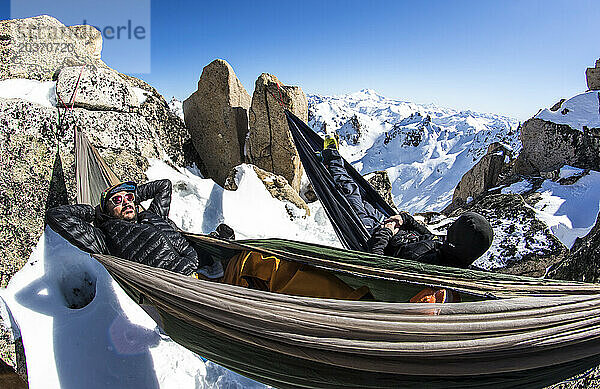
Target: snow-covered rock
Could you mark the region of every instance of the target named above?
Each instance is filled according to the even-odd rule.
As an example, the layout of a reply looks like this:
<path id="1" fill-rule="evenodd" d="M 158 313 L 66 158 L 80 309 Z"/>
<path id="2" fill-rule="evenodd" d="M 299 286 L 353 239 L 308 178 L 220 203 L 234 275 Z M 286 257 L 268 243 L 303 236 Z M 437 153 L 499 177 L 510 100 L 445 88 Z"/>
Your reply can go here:
<path id="1" fill-rule="evenodd" d="M 468 204 L 464 208 L 456 210 L 450 215 L 452 220 L 467 210 L 479 213 L 488 219 L 494 231 L 494 237 L 492 245 L 488 251 L 472 264 L 476 267 L 488 270 L 496 270 L 525 261 L 532 264 L 528 269 L 520 274 L 540 277 L 544 275 L 547 267 L 545 261 L 555 261 L 566 249 L 562 243 L 554 236 L 545 223 L 537 219 L 535 211 L 519 195 L 509 194 L 505 195 L 497 194 L 483 197 Z"/>
<path id="2" fill-rule="evenodd" d="M 536 191 L 536 196 L 529 200 L 535 210 L 537 218 L 545 222 L 556 237 L 568 248 L 572 247 L 576 239 L 586 236 L 593 228 L 600 209 L 600 173 L 596 171 L 584 171 L 567 166 L 561 168 L 558 180 L 544 180 L 541 185 Z"/>
<path id="3" fill-rule="evenodd" d="M 583 132 L 583 126 L 590 128 L 600 128 L 600 92 L 596 90 L 592 90 L 575 96 L 565 101 L 554 111 L 545 108 L 533 117 L 558 124 L 564 124 Z"/>
<path id="4" fill-rule="evenodd" d="M 564 165 L 569 165 L 587 169 L 600 170 L 600 91 L 588 91 L 564 101 L 557 107 L 553 107 L 549 110 L 545 109 L 523 124 L 521 131 L 523 150 L 516 161 L 515 174 L 534 174 L 558 169 Z"/>
<path id="5" fill-rule="evenodd" d="M 184 121 L 184 119 L 183 102 L 174 97 L 172 97 L 172 98 L 168 104 L 170 110 L 178 117 L 183 121 Z"/>
<path id="6" fill-rule="evenodd" d="M 551 174 L 552 178 L 528 177 L 513 183 L 490 189 L 490 194 L 458 211 L 460 213 L 467 209 L 482 213 L 489 219 L 494 230 L 495 236 L 492 248 L 474 264 L 479 267 L 497 269 L 509 265 L 507 272 L 537 276 L 543 276 L 547 268 L 563 259 L 567 249 L 572 249 L 577 238 L 583 238 L 592 230 L 600 209 L 600 173 L 566 166 Z"/>

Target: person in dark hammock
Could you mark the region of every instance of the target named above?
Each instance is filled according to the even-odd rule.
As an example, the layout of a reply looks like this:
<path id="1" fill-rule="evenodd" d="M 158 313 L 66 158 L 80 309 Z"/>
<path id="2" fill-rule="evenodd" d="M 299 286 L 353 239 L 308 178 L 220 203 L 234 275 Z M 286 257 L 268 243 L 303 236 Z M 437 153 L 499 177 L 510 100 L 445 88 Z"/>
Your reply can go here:
<path id="1" fill-rule="evenodd" d="M 371 236 L 368 242 L 369 251 L 376 254 L 384 255 L 413 260 L 424 263 L 461 268 L 466 268 L 487 251 L 493 241 L 493 231 L 489 223 L 483 216 L 473 212 L 468 212 L 462 215 L 449 227 L 446 239 L 435 236 L 423 225 L 415 220 L 412 216 L 405 212 L 386 218 L 369 203 L 363 200 L 359 187 L 346 171 L 343 160 L 337 148 L 337 139 L 328 136 L 323 143 L 325 147 L 321 154 L 321 158 L 331 174 L 335 183 L 359 217 Z"/>

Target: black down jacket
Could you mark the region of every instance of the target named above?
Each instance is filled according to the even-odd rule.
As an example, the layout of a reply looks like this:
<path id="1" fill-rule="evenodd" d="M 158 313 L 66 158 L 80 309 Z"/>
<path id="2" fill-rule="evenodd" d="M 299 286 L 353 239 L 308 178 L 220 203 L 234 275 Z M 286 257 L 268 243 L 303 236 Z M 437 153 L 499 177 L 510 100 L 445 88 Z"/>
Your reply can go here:
<path id="1" fill-rule="evenodd" d="M 147 183 L 138 186 L 136 196 L 136 204 L 146 200 L 153 199 L 147 211 L 140 212 L 136 221 L 126 221 L 112 217 L 103 212 L 98 205 L 96 208 L 83 204 L 59 206 L 48 210 L 46 218 L 51 228 L 74 245 L 86 252 L 109 254 L 154 267 L 162 268 L 188 275 L 198 268 L 198 255 L 188 242 L 178 231 L 176 226 L 168 217 L 171 199 L 171 182 L 166 179 Z"/>
<path id="2" fill-rule="evenodd" d="M 424 263 L 443 265 L 451 265 L 445 260 L 447 259 L 442 250 L 443 243 L 428 231 L 426 227 L 417 222 L 410 214 L 401 212 L 403 223 L 400 230 L 395 234 L 388 228 L 381 226 L 377 227 L 373 232 L 371 237 L 368 242 L 370 252 L 381 255 L 385 255 L 400 258 L 408 259 Z"/>

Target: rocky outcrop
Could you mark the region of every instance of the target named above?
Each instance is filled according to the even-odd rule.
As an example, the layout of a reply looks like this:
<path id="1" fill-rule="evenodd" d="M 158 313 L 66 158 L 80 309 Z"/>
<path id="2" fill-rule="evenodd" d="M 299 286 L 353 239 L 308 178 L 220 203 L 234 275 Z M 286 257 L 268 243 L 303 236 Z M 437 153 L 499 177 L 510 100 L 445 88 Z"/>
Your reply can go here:
<path id="1" fill-rule="evenodd" d="M 589 282 L 600 282 L 600 215 L 599 215 L 593 228 L 585 237 L 577 239 L 574 245 L 565 259 L 552 268 L 548 273 L 548 278 Z"/>
<path id="2" fill-rule="evenodd" d="M 27 389 L 28 386 L 25 380 L 21 377 L 17 373 L 14 368 L 2 360 L 0 360 L 0 387 L 4 388 L 17 389 Z"/>
<path id="3" fill-rule="evenodd" d="M 250 125 L 250 131 L 247 143 L 247 155 L 251 163 L 263 169 L 285 177 L 295 191 L 299 192 L 302 173 L 301 163 L 290 134 L 284 111 L 284 107 L 304 121 L 308 120 L 308 102 L 306 96 L 300 87 L 283 85 L 275 76 L 264 73 L 256 81 L 249 117 Z"/>
<path id="4" fill-rule="evenodd" d="M 505 146 L 495 141 L 488 147 L 487 154 L 482 157 L 468 172 L 464 174 L 461 180 L 455 189 L 453 195 L 453 199 L 449 209 L 466 205 L 468 200 L 476 198 L 487 192 L 491 188 L 497 186 L 500 174 L 507 163 L 507 157 L 510 161 L 511 153 Z"/>
<path id="5" fill-rule="evenodd" d="M 144 182 L 149 158 L 164 158 L 165 154 L 177 165 L 189 165 L 200 162 L 182 120 L 172 113 L 163 97 L 153 88 L 141 80 L 110 70 L 99 59 L 102 41 L 99 32 L 91 27 L 66 27 L 51 17 L 44 16 L 34 18 L 0 22 L 0 79 L 20 77 L 48 81 L 55 74 L 59 79 L 58 88 L 69 100 L 82 64 L 86 64 L 78 90 L 75 107 L 82 106 L 88 108 L 75 108 L 67 113 L 61 108 L 63 126 L 58 127 L 58 108 L 44 106 L 18 99 L 0 99 L 0 236 L 0 287 L 5 287 L 11 278 L 26 262 L 44 229 L 45 211 L 52 206 L 74 202 L 75 196 L 73 126 L 83 129 L 110 167 L 122 178 Z M 96 31 L 96 35 L 74 37 L 70 35 L 60 36 L 60 42 L 73 43 L 73 51 L 50 53 L 15 52 L 23 31 L 47 32 L 49 27 L 59 31 Z M 24 376 L 26 372 L 22 350 L 4 331 L 0 331 L 0 358 L 12 365 Z M 132 86 L 143 89 L 144 101 L 137 101 L 136 95 L 131 93 Z M 103 85 L 103 89 L 96 88 L 97 84 Z"/>
<path id="6" fill-rule="evenodd" d="M 394 203 L 392 193 L 392 185 L 386 170 L 382 171 L 376 171 L 363 176 L 370 184 L 381 196 L 394 210 L 398 211 Z"/>
<path id="7" fill-rule="evenodd" d="M 0 99 L 0 157 L 0 287 L 5 287 L 13 275 L 25 264 L 44 229 L 46 210 L 53 206 L 74 202 L 76 191 L 74 176 L 74 150 L 72 125 L 84 129 L 91 142 L 98 150 L 107 163 L 119 177 L 142 182 L 146 181 L 145 171 L 148 167 L 148 158 L 163 158 L 165 149 L 181 148 L 179 138 L 168 138 L 168 127 L 185 130 L 180 119 L 173 115 L 169 117 L 177 124 L 172 125 L 156 112 L 170 112 L 163 98 L 150 97 L 140 109 L 146 116 L 139 113 L 127 113 L 112 111 L 92 111 L 76 108 L 63 117 L 66 128 L 58 128 L 56 108 L 46 107 L 18 99 Z M 19 367 L 12 342 L 0 337 L 0 356 L 14 366 Z M 146 118 L 161 124 L 162 133 L 149 124 Z M 183 154 L 180 150 L 170 155 L 179 156 L 180 162 L 184 161 Z"/>
<path id="8" fill-rule="evenodd" d="M 1 286 L 5 286 L 11 276 L 25 263 L 43 230 L 45 211 L 51 206 L 74 201 L 75 197 L 73 133 L 58 128 L 56 109 L 44 107 L 18 99 L 0 99 L 0 124 L 3 128 L 1 142 L 0 174 L 2 227 L 0 231 L 0 251 L 3 277 Z M 146 181 L 145 172 L 148 166 L 147 158 L 159 158 L 162 154 L 160 143 L 153 130 L 141 115 L 130 113 L 106 112 L 73 109 L 65 120 L 69 126 L 75 125 L 84 129 L 90 140 L 118 176 L 138 181 Z"/>
<path id="9" fill-rule="evenodd" d="M 0 21 L 0 59 L 0 80 L 12 78 L 24 78 L 40 80 L 51 80 L 56 72 L 64 67 L 88 64 L 104 68 L 108 67 L 100 59 L 102 39 L 99 31 L 90 26 L 77 26 L 67 27 L 51 16 L 44 15 L 25 19 L 16 19 Z"/>
<path id="10" fill-rule="evenodd" d="M 598 59 L 595 64 L 595 68 L 587 68 L 586 71 L 586 77 L 587 85 L 589 90 L 600 90 L 600 59 Z"/>
<path id="11" fill-rule="evenodd" d="M 559 110 L 562 105 L 566 100 L 567 99 L 562 98 L 550 108 L 550 111 L 555 112 Z"/>
<path id="12" fill-rule="evenodd" d="M 384 145 L 388 145 L 393 140 L 398 137 L 402 140 L 402 146 L 418 147 L 424 139 L 426 131 L 431 130 L 431 119 L 429 115 L 422 117 L 420 113 L 415 113 L 403 119 L 399 122 L 394 124 L 391 130 L 385 134 Z M 416 128 L 409 127 L 417 122 Z"/>
<path id="13" fill-rule="evenodd" d="M 194 146 L 203 159 L 204 168 L 202 172 L 205 177 L 212 178 L 218 185 L 223 185 L 228 174 L 233 167 L 245 162 L 244 151 L 245 142 L 248 131 L 248 111 L 251 101 L 250 96 L 244 88 L 231 67 L 225 60 L 216 59 L 204 68 L 198 84 L 198 88 L 183 104 L 185 123 L 189 129 Z"/>
<path id="14" fill-rule="evenodd" d="M 547 268 L 561 260 L 567 251 L 566 247 L 552 234 L 546 224 L 537 219 L 532 208 L 521 195 L 513 194 L 495 194 L 482 197 L 460 208 L 455 209 L 449 216 L 456 217 L 467 211 L 473 211 L 481 214 L 488 219 L 494 230 L 494 238 L 491 249 L 485 255 L 488 261 L 502 267 L 499 272 L 537 277 L 543 277 Z"/>
<path id="15" fill-rule="evenodd" d="M 584 132 L 573 129 L 567 125 L 558 124 L 534 118 L 523 123 L 520 136 L 523 148 L 515 163 L 513 172 L 516 174 L 529 175 L 550 171 L 567 165 L 584 169 L 600 170 L 600 129 L 584 127 Z"/>
<path id="16" fill-rule="evenodd" d="M 91 110 L 111 110 L 123 112 L 129 112 L 135 107 L 139 107 L 139 102 L 132 88 L 128 82 L 119 76 L 117 72 L 111 69 L 101 68 L 91 65 L 86 66 L 70 67 L 66 67 L 61 70 L 58 76 L 56 87 L 57 98 L 60 97 L 59 104 L 64 103 L 70 106 L 85 108 Z"/>
<path id="17" fill-rule="evenodd" d="M 299 209 L 304 210 L 306 216 L 310 215 L 310 210 L 307 204 L 293 188 L 292 188 L 284 177 L 264 170 L 252 165 L 252 166 L 258 177 L 263 183 L 271 195 L 276 199 L 290 203 Z M 235 179 L 237 175 L 237 168 L 233 168 L 230 172 L 225 182 L 224 187 L 227 190 L 232 190 L 234 191 L 238 189 Z M 297 214 L 288 208 L 288 211 L 291 216 Z"/>
<path id="18" fill-rule="evenodd" d="M 157 90 L 145 82 L 134 77 L 122 74 L 119 75 L 133 86 L 144 90 L 146 99 L 137 110 L 137 113 L 143 117 L 151 128 L 153 128 L 162 148 L 172 162 L 180 166 L 190 166 L 195 164 L 202 170 L 203 164 L 192 142 L 190 134 L 183 121 L 177 114 L 173 112 L 164 98 Z"/>
<path id="19" fill-rule="evenodd" d="M 163 154 L 162 144 L 168 148 L 173 146 L 157 135 L 157 131 L 139 113 L 126 113 L 111 111 L 91 111 L 77 108 L 71 111 L 63 118 L 66 128 L 58 128 L 57 110 L 17 99 L 0 99 L 0 124 L 3 129 L 0 140 L 0 211 L 2 215 L 0 233 L 0 260 L 3 275 L 1 286 L 5 286 L 12 275 L 22 267 L 43 230 L 45 210 L 51 206 L 75 200 L 73 137 L 72 125 L 84 129 L 90 140 L 118 176 L 142 182 L 146 180 L 145 173 L 148 166 L 147 158 L 161 158 Z M 21 204 L 30 204 L 26 208 Z"/>

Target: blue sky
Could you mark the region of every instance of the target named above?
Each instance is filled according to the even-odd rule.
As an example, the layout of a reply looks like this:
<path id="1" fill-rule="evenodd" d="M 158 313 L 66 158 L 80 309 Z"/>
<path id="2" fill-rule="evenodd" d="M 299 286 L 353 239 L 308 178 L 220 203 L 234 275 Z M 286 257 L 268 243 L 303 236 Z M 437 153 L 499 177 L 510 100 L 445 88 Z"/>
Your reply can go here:
<path id="1" fill-rule="evenodd" d="M 572 96 L 586 89 L 585 68 L 593 66 L 600 53 L 597 22 L 600 18 L 600 1 L 586 1 L 364 1 L 232 1 L 228 4 L 173 0 L 151 2 L 151 74 L 134 74 L 155 86 L 168 100 L 173 96 L 184 100 L 194 91 L 203 67 L 217 57 L 228 61 L 251 95 L 256 78 L 263 72 L 275 74 L 286 84 L 299 85 L 308 93 L 339 94 L 370 88 L 387 97 L 422 103 L 435 103 L 442 106 L 503 114 L 525 121 L 541 108 L 551 106 L 560 98 Z M 107 54 L 103 58 L 109 65 L 118 61 Z M 6 5 L 0 12 L 8 13 Z"/>

